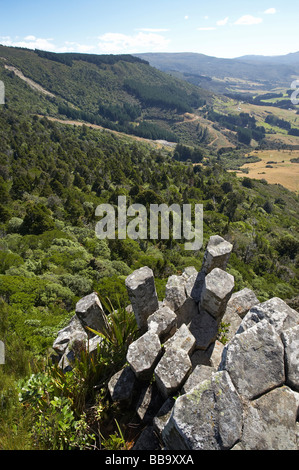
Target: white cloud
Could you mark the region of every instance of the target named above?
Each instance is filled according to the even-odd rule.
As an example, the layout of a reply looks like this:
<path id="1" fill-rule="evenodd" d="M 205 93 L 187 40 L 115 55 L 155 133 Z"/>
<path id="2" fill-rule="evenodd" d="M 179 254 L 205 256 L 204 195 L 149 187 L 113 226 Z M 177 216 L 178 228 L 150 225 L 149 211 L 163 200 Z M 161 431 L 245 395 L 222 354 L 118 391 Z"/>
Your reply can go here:
<path id="1" fill-rule="evenodd" d="M 135 30 L 138 30 L 136 31 L 149 32 L 155 33 L 160 32 L 168 32 L 169 30 L 170 29 L 166 29 L 160 28 L 162 29 L 156 28 L 158 29 L 152 28 L 139 28 Z"/>
<path id="2" fill-rule="evenodd" d="M 98 44 L 98 49 L 103 53 L 134 53 L 144 51 L 162 51 L 166 50 L 168 45 L 170 41 L 163 36 L 155 33 L 149 32 L 140 32 L 135 35 L 127 35 L 120 33 L 107 33 L 98 37 L 100 41 Z"/>
<path id="3" fill-rule="evenodd" d="M 2 45 L 14 47 L 19 47 L 31 49 L 36 49 L 54 52 L 77 52 L 86 53 L 94 49 L 96 47 L 92 45 L 86 45 L 75 42 L 65 41 L 63 45 L 58 46 L 52 42 L 55 41 L 51 38 L 38 38 L 33 35 L 28 35 L 21 40 L 13 39 L 8 36 L 4 37 L 0 37 L 0 42 Z"/>
<path id="4" fill-rule="evenodd" d="M 183 18 L 186 20 L 190 19 L 189 18 L 189 16 L 187 15 Z"/>
<path id="5" fill-rule="evenodd" d="M 277 12 L 276 8 L 270 8 L 266 10 L 265 9 L 264 14 L 275 14 Z"/>
<path id="6" fill-rule="evenodd" d="M 214 27 L 200 27 L 196 29 L 199 31 L 209 31 L 216 30 L 216 28 Z"/>
<path id="7" fill-rule="evenodd" d="M 52 42 L 53 41 L 52 39 L 38 38 L 32 35 L 28 35 L 22 40 L 14 40 L 9 37 L 3 38 L 2 44 L 6 46 L 20 47 L 24 48 L 33 49 L 37 49 L 51 51 L 55 51 L 56 47 L 55 46 Z"/>
<path id="8" fill-rule="evenodd" d="M 60 52 L 70 52 L 87 53 L 95 49 L 95 46 L 90 45 L 78 44 L 80 43 L 66 41 L 65 44 L 67 46 L 60 48 Z"/>
<path id="9" fill-rule="evenodd" d="M 251 15 L 245 15 L 241 17 L 233 24 L 238 25 L 254 25 L 262 23 L 263 19 L 258 17 L 255 17 Z"/>
<path id="10" fill-rule="evenodd" d="M 218 26 L 222 26 L 226 25 L 229 19 L 229 17 L 227 17 L 222 20 L 217 21 L 216 23 Z"/>
<path id="11" fill-rule="evenodd" d="M 29 35 L 25 37 L 24 40 L 29 41 L 35 41 L 36 39 L 36 37 L 32 35 Z"/>

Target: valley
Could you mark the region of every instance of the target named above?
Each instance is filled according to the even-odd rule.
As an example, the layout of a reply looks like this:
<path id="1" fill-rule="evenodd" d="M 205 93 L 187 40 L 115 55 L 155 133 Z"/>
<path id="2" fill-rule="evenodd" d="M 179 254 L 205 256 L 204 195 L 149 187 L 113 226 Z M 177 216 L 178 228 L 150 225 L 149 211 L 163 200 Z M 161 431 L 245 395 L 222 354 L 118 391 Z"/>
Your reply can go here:
<path id="1" fill-rule="evenodd" d="M 236 92 L 243 92 L 258 93 L 279 87 L 288 88 L 294 79 L 298 78 L 299 74 L 299 53 L 271 57 L 263 56 L 244 56 L 231 59 L 219 58 L 198 53 L 150 53 L 136 54 L 136 56 L 145 60 L 158 69 L 178 77 L 198 86 L 201 86 L 213 92 L 222 94 Z"/>

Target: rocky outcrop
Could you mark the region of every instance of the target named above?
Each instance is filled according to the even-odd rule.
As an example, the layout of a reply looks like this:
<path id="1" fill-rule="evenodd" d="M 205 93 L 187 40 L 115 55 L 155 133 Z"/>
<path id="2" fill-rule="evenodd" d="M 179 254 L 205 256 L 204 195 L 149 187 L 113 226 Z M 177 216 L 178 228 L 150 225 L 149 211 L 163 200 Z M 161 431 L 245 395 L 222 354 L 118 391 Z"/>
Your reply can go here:
<path id="1" fill-rule="evenodd" d="M 185 450 L 222 450 L 230 449 L 241 438 L 242 428 L 242 406 L 241 399 L 236 390 L 230 378 L 229 374 L 225 371 L 220 371 L 213 374 L 211 379 L 203 381 L 189 392 L 179 397 L 176 401 L 171 415 L 167 423 L 162 432 L 163 441 L 168 449 Z"/>
<path id="2" fill-rule="evenodd" d="M 182 390 L 182 394 L 175 403 L 168 420 L 161 433 L 165 446 L 170 449 L 195 449 L 294 450 L 299 448 L 297 439 L 299 402 L 298 386 L 299 380 L 298 344 L 299 338 L 299 315 L 280 299 L 274 298 L 249 310 L 236 333 L 223 349 L 222 358 L 217 371 L 204 369 L 195 368 Z"/>
<path id="3" fill-rule="evenodd" d="M 124 405 L 134 407 L 144 429 L 133 449 L 198 450 L 213 450 L 298 449 L 299 383 L 299 314 L 280 299 L 274 298 L 261 303 L 249 288 L 233 293 L 235 278 L 225 271 L 233 246 L 219 236 L 211 238 L 207 246 L 201 271 L 197 272 L 194 267 L 186 268 L 181 275 L 171 276 L 168 280 L 163 302 L 158 302 L 153 274 L 149 268 L 140 268 L 127 278 L 126 285 L 139 329 L 139 338 L 128 347 L 127 364 L 110 379 L 108 389 L 112 400 Z M 85 328 L 86 321 L 76 314 L 67 327 L 59 333 L 53 347 L 65 361 L 73 341 L 93 342 L 94 338 L 88 338 Z M 226 335 L 229 341 L 224 346 L 218 339 L 221 322 L 225 323 L 228 329 Z"/>
<path id="4" fill-rule="evenodd" d="M 83 348 L 93 355 L 102 341 L 102 338 L 90 331 L 87 327 L 101 332 L 108 322 L 99 299 L 96 293 L 93 293 L 81 299 L 76 305 L 76 312 L 66 327 L 59 331 L 57 336 L 53 344 L 53 348 L 57 355 L 55 358 L 62 370 L 66 372 L 72 370 L 72 363 L 76 357 L 76 352 Z"/>

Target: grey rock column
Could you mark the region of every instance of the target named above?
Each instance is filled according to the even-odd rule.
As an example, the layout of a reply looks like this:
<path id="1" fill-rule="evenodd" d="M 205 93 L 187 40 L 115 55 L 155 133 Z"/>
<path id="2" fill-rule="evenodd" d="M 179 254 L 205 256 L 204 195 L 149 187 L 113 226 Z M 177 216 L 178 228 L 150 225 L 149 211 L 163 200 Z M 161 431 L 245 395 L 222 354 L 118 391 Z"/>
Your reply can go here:
<path id="1" fill-rule="evenodd" d="M 227 372 L 223 371 L 212 374 L 211 378 L 200 383 L 189 392 L 179 397 L 176 401 L 171 415 L 167 423 L 162 432 L 162 437 L 168 451 L 169 450 L 224 450 L 229 449 L 240 439 L 242 430 L 242 404 L 240 398 L 233 385 Z"/>
<path id="2" fill-rule="evenodd" d="M 162 306 L 155 312 L 148 317 L 147 322 L 148 326 L 148 330 L 153 332 L 157 334 L 162 342 L 164 342 L 171 337 L 174 333 L 176 329 L 177 323 L 177 316 L 170 308 L 166 306 Z"/>
<path id="3" fill-rule="evenodd" d="M 113 401 L 124 402 L 130 404 L 133 394 L 136 381 L 135 375 L 129 366 L 127 366 L 115 374 L 113 376 L 110 380 L 108 384 L 108 389 L 111 397 Z"/>
<path id="4" fill-rule="evenodd" d="M 243 450 L 298 450 L 296 439 L 296 419 L 297 411 L 296 400 L 293 392 L 286 385 L 273 390 L 248 404 L 247 410 L 244 414 L 244 420 L 243 435 L 240 443 Z"/>
<path id="5" fill-rule="evenodd" d="M 204 310 L 214 317 L 218 322 L 220 322 L 225 312 L 227 304 L 232 294 L 234 287 L 234 277 L 228 273 L 218 268 L 214 268 L 205 278 L 204 284 L 202 292 L 200 308 Z"/>
<path id="6" fill-rule="evenodd" d="M 101 303 L 96 293 L 92 293 L 84 297 L 76 303 L 76 314 L 84 327 L 88 327 L 97 331 L 102 332 L 106 328 L 107 324 L 107 319 L 102 307 Z M 90 332 L 88 330 L 88 336 L 90 337 L 95 336 Z"/>
<path id="7" fill-rule="evenodd" d="M 282 385 L 285 380 L 284 349 L 282 342 L 279 336 L 272 325 L 267 320 L 263 320 L 241 334 L 235 335 L 231 341 L 226 345 L 223 351 L 221 364 L 219 369 L 228 371 L 235 386 L 239 393 L 244 397 L 251 400 L 258 396 L 263 394 L 274 388 Z"/>
<path id="8" fill-rule="evenodd" d="M 288 385 L 298 392 L 299 392 L 299 325 L 294 327 L 287 330 L 282 333 L 282 340 L 284 345 L 285 351 L 285 356 L 286 370 L 287 374 L 286 381 Z"/>
<path id="9" fill-rule="evenodd" d="M 175 348 L 168 348 L 156 367 L 154 372 L 157 386 L 165 400 L 166 398 L 174 394 L 181 388 L 191 372 L 192 368 L 192 363 L 186 350 Z"/>
<path id="10" fill-rule="evenodd" d="M 155 286 L 153 271 L 148 267 L 142 267 L 131 274 L 127 277 L 125 283 L 135 316 L 138 327 L 141 331 L 145 331 L 147 328 L 147 318 L 159 308 L 158 298 Z"/>
<path id="11" fill-rule="evenodd" d="M 63 355 L 67 348 L 69 344 L 72 344 L 75 340 L 79 340 L 83 342 L 87 342 L 88 336 L 77 315 L 74 315 L 67 326 L 59 331 L 55 340 L 52 347 L 58 355 Z"/>
<path id="12" fill-rule="evenodd" d="M 131 367 L 137 378 L 142 381 L 151 380 L 153 372 L 156 365 L 161 356 L 162 352 L 160 341 L 158 335 L 152 331 L 148 331 L 134 342 L 130 344 L 127 354 L 127 361 Z"/>
<path id="13" fill-rule="evenodd" d="M 220 268 L 225 270 L 231 254 L 233 247 L 233 245 L 225 240 L 221 237 L 217 235 L 211 236 L 206 249 L 205 253 L 202 267 L 202 271 L 206 274 L 210 272 L 215 268 Z"/>

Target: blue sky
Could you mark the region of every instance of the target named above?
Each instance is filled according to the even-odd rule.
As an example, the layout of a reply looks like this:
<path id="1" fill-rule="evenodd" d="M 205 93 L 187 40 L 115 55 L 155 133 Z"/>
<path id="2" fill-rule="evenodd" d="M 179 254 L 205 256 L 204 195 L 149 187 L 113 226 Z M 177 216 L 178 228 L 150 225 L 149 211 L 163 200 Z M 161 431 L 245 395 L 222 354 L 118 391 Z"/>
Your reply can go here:
<path id="1" fill-rule="evenodd" d="M 58 52 L 116 53 L 165 52 L 197 52 L 218 57 L 236 57 L 247 54 L 276 55 L 299 51 L 299 36 L 298 32 L 299 6 L 298 0 L 261 0 L 241 1 L 227 0 L 223 1 L 205 0 L 138 0 L 54 0 L 50 1 L 36 0 L 0 0 L 0 44 L 48 50 Z"/>

